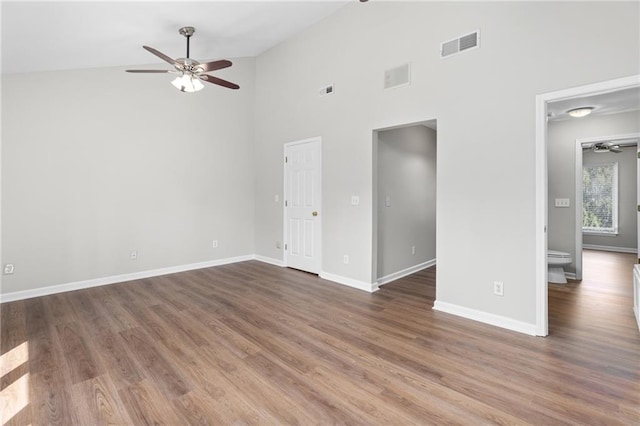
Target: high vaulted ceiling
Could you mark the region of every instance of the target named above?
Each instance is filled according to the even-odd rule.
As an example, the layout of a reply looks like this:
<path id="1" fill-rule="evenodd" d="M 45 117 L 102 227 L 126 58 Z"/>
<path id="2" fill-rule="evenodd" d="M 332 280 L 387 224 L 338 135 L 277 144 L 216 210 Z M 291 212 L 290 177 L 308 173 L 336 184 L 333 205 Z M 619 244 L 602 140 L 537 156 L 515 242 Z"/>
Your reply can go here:
<path id="1" fill-rule="evenodd" d="M 2 73 L 15 73 L 150 64 L 167 65 L 143 49 L 142 45 L 151 46 L 173 58 L 184 57 L 186 53 L 186 39 L 177 32 L 183 26 L 192 26 L 197 29 L 191 40 L 191 57 L 198 60 L 212 60 L 237 57 L 256 56 L 334 12 L 346 4 L 346 0 L 334 1 L 213 1 L 187 2 L 143 1 L 139 2 L 77 1 L 65 2 L 53 1 L 33 2 L 1 1 L 1 31 Z"/>

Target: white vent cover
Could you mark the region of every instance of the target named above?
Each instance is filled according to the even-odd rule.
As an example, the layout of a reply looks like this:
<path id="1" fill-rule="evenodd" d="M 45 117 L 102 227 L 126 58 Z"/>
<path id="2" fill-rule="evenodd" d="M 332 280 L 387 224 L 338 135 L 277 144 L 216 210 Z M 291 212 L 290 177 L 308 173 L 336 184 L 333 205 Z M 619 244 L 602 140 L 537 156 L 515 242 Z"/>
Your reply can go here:
<path id="1" fill-rule="evenodd" d="M 384 76 L 384 87 L 385 89 L 397 87 L 407 85 L 410 83 L 410 63 L 405 64 L 385 71 Z"/>
<path id="2" fill-rule="evenodd" d="M 460 37 L 441 43 L 440 52 L 442 58 L 448 57 L 462 52 L 476 48 L 480 47 L 480 30 L 473 31 L 474 32 L 460 36 Z"/>
<path id="3" fill-rule="evenodd" d="M 319 95 L 322 96 L 323 96 L 335 93 L 334 92 L 334 84 L 330 84 L 319 89 Z"/>

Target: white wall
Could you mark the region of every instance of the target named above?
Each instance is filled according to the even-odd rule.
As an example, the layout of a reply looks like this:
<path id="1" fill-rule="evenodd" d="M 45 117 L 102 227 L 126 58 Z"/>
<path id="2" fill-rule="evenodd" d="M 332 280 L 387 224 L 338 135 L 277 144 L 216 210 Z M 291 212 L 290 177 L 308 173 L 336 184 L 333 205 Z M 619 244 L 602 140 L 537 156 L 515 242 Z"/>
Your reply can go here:
<path id="1" fill-rule="evenodd" d="M 535 95 L 639 73 L 638 3 L 512 2 L 479 3 L 387 2 L 352 3 L 306 31 L 256 58 L 256 251 L 262 255 L 281 259 L 282 253 L 274 248 L 272 235 L 282 235 L 282 207 L 273 203 L 273 194 L 282 192 L 282 146 L 284 142 L 315 136 L 323 137 L 323 271 L 363 282 L 373 282 L 372 130 L 431 119 L 438 119 L 437 217 L 437 299 L 441 302 L 535 325 Z M 444 60 L 439 59 L 439 43 L 480 28 L 481 48 Z M 384 91 L 383 70 L 408 62 L 412 64 L 411 86 Z M 335 95 L 318 97 L 317 88 L 335 82 Z M 504 297 L 493 296 L 493 280 L 504 281 Z M 360 206 L 350 206 L 350 195 L 360 195 Z M 344 265 L 341 255 L 350 254 L 351 263 Z"/>
<path id="2" fill-rule="evenodd" d="M 2 262 L 15 264 L 15 274 L 3 276 L 2 294 L 60 284 L 206 261 L 254 253 L 253 211 L 254 207 L 253 142 L 255 59 L 234 59 L 234 66 L 219 75 L 240 84 L 241 90 L 235 91 L 210 85 L 200 92 L 192 94 L 181 93 L 170 84 L 171 76 L 128 74 L 121 68 L 8 75 L 2 77 Z M 129 260 L 130 250 L 138 250 L 138 260 Z M 219 240 L 219 249 L 212 249 L 213 239 Z"/>
<path id="3" fill-rule="evenodd" d="M 377 274 L 378 279 L 436 259 L 436 131 L 421 124 L 378 132 L 377 191 L 378 191 L 377 204 L 378 241 Z M 416 248 L 412 255 L 412 246 Z"/>
<path id="4" fill-rule="evenodd" d="M 548 122 L 548 145 L 547 149 L 548 163 L 548 247 L 555 250 L 559 250 L 571 253 L 573 259 L 576 259 L 575 240 L 575 187 L 575 155 L 576 139 L 640 132 L 640 111 L 598 116 L 589 116 L 579 119 Z M 554 208 L 555 198 L 571 198 L 571 208 Z M 575 272 L 575 263 L 565 268 L 569 272 Z"/>
<path id="5" fill-rule="evenodd" d="M 583 164 L 597 164 L 618 162 L 618 235 L 583 235 L 583 244 L 618 248 L 637 249 L 637 217 L 638 213 L 637 208 L 637 146 L 621 147 L 621 153 L 598 153 L 588 150 L 583 151 Z"/>

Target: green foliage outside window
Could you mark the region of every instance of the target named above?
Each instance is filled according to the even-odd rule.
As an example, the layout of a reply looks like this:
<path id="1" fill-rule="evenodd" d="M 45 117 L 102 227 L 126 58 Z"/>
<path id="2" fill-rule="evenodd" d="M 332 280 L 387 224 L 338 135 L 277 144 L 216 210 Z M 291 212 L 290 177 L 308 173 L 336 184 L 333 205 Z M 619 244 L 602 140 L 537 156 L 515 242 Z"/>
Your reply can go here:
<path id="1" fill-rule="evenodd" d="M 616 164 L 606 164 L 602 165 L 585 165 L 583 168 L 583 230 L 594 232 L 616 232 L 617 222 L 616 213 L 617 215 L 617 198 L 616 194 L 617 188 L 617 169 Z"/>

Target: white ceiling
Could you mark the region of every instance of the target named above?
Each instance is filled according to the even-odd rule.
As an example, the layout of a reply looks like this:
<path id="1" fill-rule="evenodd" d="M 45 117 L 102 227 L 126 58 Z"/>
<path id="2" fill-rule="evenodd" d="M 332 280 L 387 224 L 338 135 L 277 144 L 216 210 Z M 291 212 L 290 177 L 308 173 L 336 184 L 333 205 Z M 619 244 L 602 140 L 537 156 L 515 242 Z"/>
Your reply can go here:
<path id="1" fill-rule="evenodd" d="M 157 64 L 160 68 L 165 65 L 161 60 L 143 49 L 141 45 L 149 45 L 173 58 L 184 57 L 186 53 L 186 39 L 177 32 L 180 27 L 191 26 L 197 28 L 190 44 L 190 57 L 202 61 L 258 55 L 344 6 L 349 1 L 220 1 L 180 2 L 148 1 L 136 2 L 58 1 L 30 2 L 3 1 L 1 7 L 1 27 L 2 73 L 15 73 L 117 66 L 135 66 L 143 64 Z"/>

